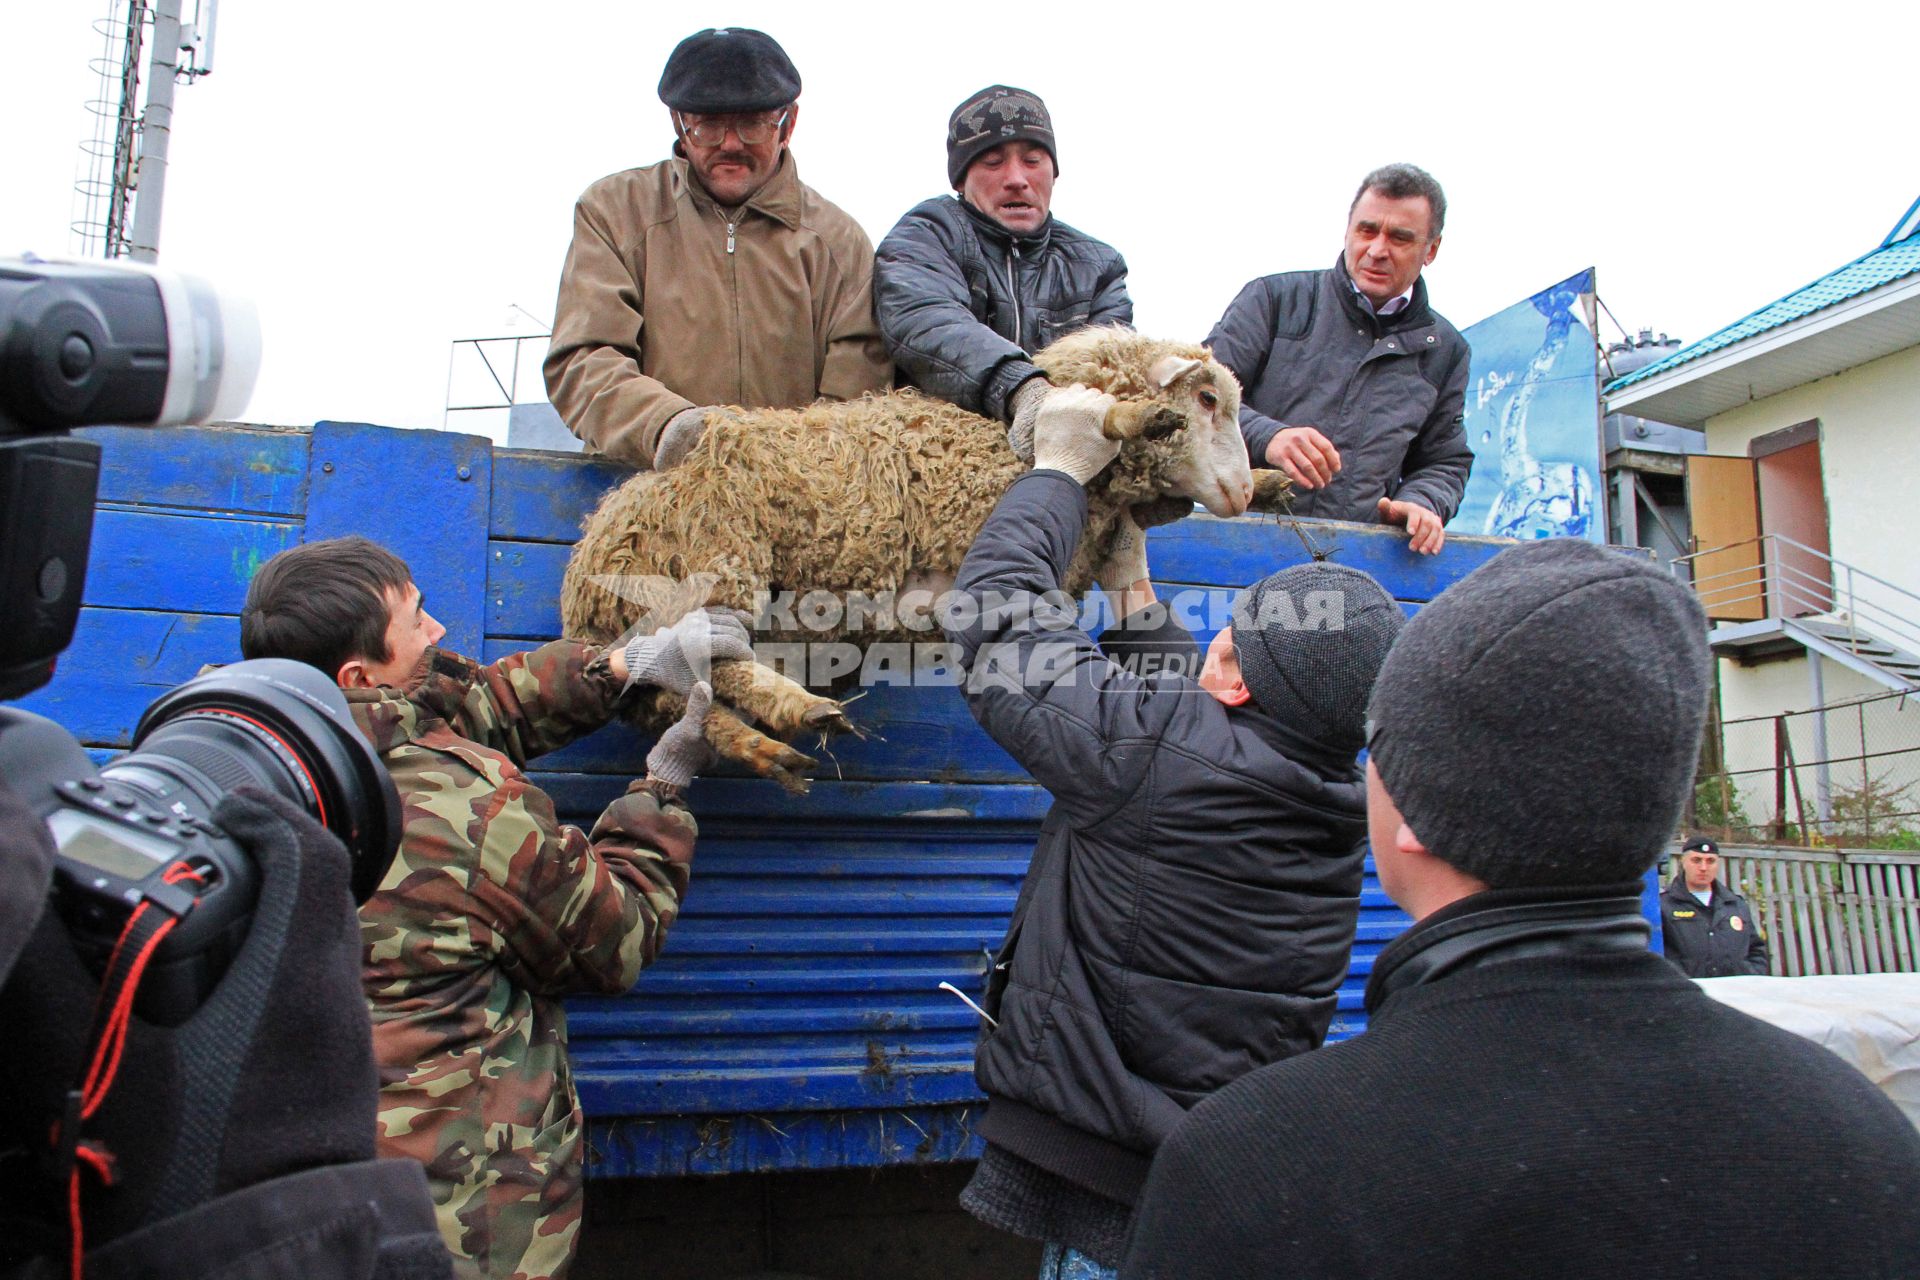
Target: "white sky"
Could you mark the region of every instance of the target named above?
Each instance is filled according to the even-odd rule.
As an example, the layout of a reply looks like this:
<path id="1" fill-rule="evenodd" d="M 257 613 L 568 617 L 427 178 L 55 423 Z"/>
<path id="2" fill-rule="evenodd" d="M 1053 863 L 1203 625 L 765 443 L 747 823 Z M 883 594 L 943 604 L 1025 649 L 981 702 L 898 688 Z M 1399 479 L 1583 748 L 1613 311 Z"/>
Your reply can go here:
<path id="1" fill-rule="evenodd" d="M 943 135 L 948 111 L 975 88 L 1001 81 L 1039 92 L 1054 114 L 1063 165 L 1053 210 L 1126 254 L 1139 328 L 1199 340 L 1246 279 L 1273 271 L 1328 266 L 1338 251 L 1351 189 L 1369 167 L 1404 158 L 1429 168 L 1448 190 L 1450 227 L 1428 278 L 1436 306 L 1462 327 L 1590 264 L 1618 319 L 1694 339 L 1875 246 L 1920 191 L 1909 56 L 1920 33 L 1920 5 L 1831 0 L 1809 5 L 1667 3 L 1608 7 L 1473 3 L 1329 6 L 1313 17 L 1276 5 L 645 4 L 592 2 L 223 0 L 213 76 L 178 89 L 160 260 L 255 298 L 266 352 L 248 420 L 292 425 L 329 417 L 421 428 L 441 425 L 452 339 L 506 333 L 513 303 L 548 320 L 576 194 L 600 175 L 664 158 L 672 137 L 655 89 L 663 59 L 680 38 L 706 25 L 759 26 L 783 42 L 806 81 L 795 151 L 804 180 L 857 218 L 876 242 L 913 203 L 945 190 Z M 91 25 L 125 0 L 16 0 L 7 6 L 9 66 L 0 86 L 0 253 L 72 254 L 73 192 L 100 42 Z"/>

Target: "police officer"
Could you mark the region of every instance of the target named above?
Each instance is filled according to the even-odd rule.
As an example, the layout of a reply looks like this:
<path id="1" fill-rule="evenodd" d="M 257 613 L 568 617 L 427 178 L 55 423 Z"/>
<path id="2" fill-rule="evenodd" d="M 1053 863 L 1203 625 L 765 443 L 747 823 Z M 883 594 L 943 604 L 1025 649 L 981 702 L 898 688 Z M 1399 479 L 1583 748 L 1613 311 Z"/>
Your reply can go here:
<path id="1" fill-rule="evenodd" d="M 1719 881 L 1720 857 L 1715 841 L 1697 836 L 1683 846 L 1680 872 L 1662 894 L 1662 931 L 1666 957 L 1692 978 L 1769 974 L 1771 961 L 1765 939 L 1748 902 Z"/>

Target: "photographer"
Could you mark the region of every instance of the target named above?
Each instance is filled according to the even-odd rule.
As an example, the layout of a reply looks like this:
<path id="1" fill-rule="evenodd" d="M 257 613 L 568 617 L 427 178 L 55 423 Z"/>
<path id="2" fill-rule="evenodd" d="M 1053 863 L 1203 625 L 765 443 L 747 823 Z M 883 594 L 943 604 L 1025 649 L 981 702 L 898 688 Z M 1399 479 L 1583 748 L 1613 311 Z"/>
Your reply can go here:
<path id="1" fill-rule="evenodd" d="M 566 639 L 483 666 L 434 647 L 442 635 L 402 560 L 355 536 L 308 544 L 275 555 L 253 579 L 241 620 L 245 656 L 293 658 L 319 668 L 343 687 L 358 727 L 381 754 L 404 803 L 404 831 L 394 867 L 361 912 L 365 983 L 380 1071 L 378 1144 L 382 1154 L 412 1157 L 428 1169 L 442 1233 L 464 1276 L 561 1276 L 572 1260 L 582 1204 L 582 1116 L 568 1066 L 563 994 L 624 992 L 656 954 L 686 890 L 696 830 L 679 796 L 695 772 L 713 759 L 701 729 L 711 691 L 695 679 L 710 659 L 750 657 L 746 630 L 733 615 L 694 613 L 668 630 L 605 651 Z M 625 690 L 643 681 L 688 696 L 688 711 L 647 756 L 648 775 L 606 808 L 590 835 L 559 823 L 551 800 L 522 772 L 529 761 L 607 723 Z"/>
<path id="2" fill-rule="evenodd" d="M 0 1277 L 222 1277 L 228 1280 L 436 1280 L 451 1273 L 418 1165 L 374 1157 L 375 1070 L 366 1006 L 356 986 L 356 903 L 386 871 L 398 832 L 398 798 L 334 689 L 294 664 L 246 664 L 168 692 L 141 717 L 130 754 L 99 769 L 59 724 L 13 707 L 0 707 L 0 1022 L 11 1051 L 0 1055 Z M 0 259 L 0 618 L 0 700 L 17 699 L 47 684 L 75 629 L 86 573 L 102 449 L 68 430 L 102 422 L 155 426 L 233 416 L 244 406 L 257 361 L 257 330 L 245 305 L 192 280 L 156 271 Z"/>

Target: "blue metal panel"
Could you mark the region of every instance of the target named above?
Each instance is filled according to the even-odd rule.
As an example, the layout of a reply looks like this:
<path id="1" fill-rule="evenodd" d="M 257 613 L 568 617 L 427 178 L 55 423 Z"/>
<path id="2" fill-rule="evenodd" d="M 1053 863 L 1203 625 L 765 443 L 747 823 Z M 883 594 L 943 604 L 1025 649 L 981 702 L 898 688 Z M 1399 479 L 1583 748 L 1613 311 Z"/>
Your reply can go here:
<path id="1" fill-rule="evenodd" d="M 314 427 L 311 446 L 306 541 L 358 533 L 377 541 L 407 562 L 432 614 L 447 628 L 444 644 L 465 654 L 479 653 L 484 635 L 484 574 L 491 485 L 492 447 L 485 438 L 447 432 L 398 430 L 361 424 L 322 422 Z"/>
<path id="2" fill-rule="evenodd" d="M 301 524 L 287 519 L 265 520 L 226 516 L 190 515 L 177 510 L 157 511 L 104 506 L 96 512 L 84 603 L 103 607 L 239 614 L 252 574 L 271 556 L 301 541 Z"/>
<path id="3" fill-rule="evenodd" d="M 102 426 L 77 433 L 102 445 L 103 465 L 99 496 L 104 502 L 297 517 L 305 511 L 310 433 L 284 429 L 209 427 L 153 429 Z"/>
<path id="4" fill-rule="evenodd" d="M 126 748 L 141 714 L 161 694 L 195 675 L 205 663 L 238 660 L 238 617 L 91 608 L 81 609 L 74 641 L 60 658 L 54 681 L 18 705 L 59 722 L 84 743 L 92 746 Z"/>
<path id="5" fill-rule="evenodd" d="M 651 1177 L 799 1169 L 854 1168 L 978 1158 L 981 1143 L 971 1130 L 981 1110 L 977 1103 L 942 1107 L 903 1107 L 872 1111 L 778 1112 L 736 1116 L 666 1115 L 615 1119 L 593 1124 L 586 1147 L 589 1176 Z"/>
<path id="6" fill-rule="evenodd" d="M 504 449 L 495 453 L 489 537 L 570 544 L 579 537 L 582 520 L 598 503 L 603 494 L 633 473 L 631 469 L 601 459 Z"/>
<path id="7" fill-rule="evenodd" d="M 971 1156 L 973 1013 L 938 986 L 945 980 L 978 997 L 990 950 L 999 944 L 1048 800 L 976 726 L 951 687 L 884 688 L 856 704 L 870 740 L 837 742 L 811 795 L 796 799 L 759 780 L 701 778 L 690 798 L 703 830 L 692 889 L 662 957 L 626 997 L 574 1001 L 571 1017 L 577 1075 L 591 1118 L 590 1165 L 597 1174 L 649 1174 L 860 1165 Z M 249 564 L 291 541 L 363 531 L 407 557 L 455 646 L 491 659 L 551 636 L 559 572 L 580 520 L 622 470 L 587 458 L 491 451 L 476 438 L 328 423 L 313 432 L 107 432 L 109 509 L 103 513 L 80 634 L 53 685 L 31 702 L 100 748 L 122 745 L 150 700 L 208 662 L 237 658 L 237 612 Z M 1152 533 L 1154 565 L 1164 581 L 1194 584 L 1195 630 L 1209 637 L 1238 586 L 1309 555 L 1299 533 L 1275 522 L 1193 519 Z M 1409 604 L 1426 599 L 1489 557 L 1496 544 L 1460 537 L 1439 558 L 1412 557 L 1396 530 L 1307 523 L 1306 536 L 1340 562 L 1367 568 Z M 570 820 L 588 823 L 642 768 L 646 739 L 616 725 L 544 760 L 536 778 Z M 1368 876 L 1351 976 L 1342 990 L 1333 1034 L 1350 1035 L 1363 1024 L 1360 995 L 1375 955 L 1406 923 Z"/>
<path id="8" fill-rule="evenodd" d="M 1659 877 L 1658 862 L 1645 873 L 1642 893 L 1641 910 L 1644 917 L 1648 920 L 1651 931 L 1650 948 L 1657 954 L 1664 955 L 1664 941 L 1662 927 L 1661 895 L 1664 887 Z"/>

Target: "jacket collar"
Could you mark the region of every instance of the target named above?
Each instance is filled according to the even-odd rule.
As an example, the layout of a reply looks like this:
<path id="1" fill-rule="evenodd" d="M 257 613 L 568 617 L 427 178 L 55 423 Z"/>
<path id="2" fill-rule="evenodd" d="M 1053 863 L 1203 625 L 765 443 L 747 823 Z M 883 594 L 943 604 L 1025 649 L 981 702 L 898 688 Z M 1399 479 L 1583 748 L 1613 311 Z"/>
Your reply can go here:
<path id="1" fill-rule="evenodd" d="M 1344 252 L 1338 256 L 1327 282 L 1339 304 L 1348 315 L 1371 329 L 1376 335 L 1418 327 L 1431 323 L 1432 317 L 1424 274 L 1415 280 L 1408 306 L 1391 316 L 1380 317 L 1356 290 L 1344 261 Z"/>
<path id="2" fill-rule="evenodd" d="M 772 219 L 792 230 L 800 227 L 804 211 L 804 189 L 797 175 L 797 163 L 789 150 L 783 152 L 775 172 L 766 183 L 740 206 L 742 212 L 750 211 Z M 676 142 L 674 158 L 670 161 L 677 196 L 683 191 L 701 213 L 726 216 L 727 207 L 719 204 L 696 179 Z"/>
<path id="3" fill-rule="evenodd" d="M 1048 245 L 1055 220 L 1050 213 L 1039 229 L 1033 233 L 1017 235 L 990 216 L 975 208 L 960 196 L 949 197 L 963 210 L 981 240 L 1003 250 L 1011 245 L 1017 247 L 1023 255 L 1043 251 Z"/>
<path id="4" fill-rule="evenodd" d="M 1579 957 L 1647 952 L 1652 928 L 1641 911 L 1638 881 L 1594 886 L 1487 890 L 1451 904 L 1425 918 L 1395 940 L 1378 955 L 1366 989 L 1365 1006 L 1370 1016 L 1399 992 L 1467 970 L 1522 959 Z"/>
<path id="5" fill-rule="evenodd" d="M 439 724 L 455 720 L 478 677 L 479 665 L 462 655 L 429 646 L 413 678 L 402 688 L 347 689 L 342 691 L 359 728 L 377 750 L 383 754 L 404 743 L 413 741 Z"/>
<path id="6" fill-rule="evenodd" d="M 1250 700 L 1238 706 L 1228 708 L 1229 718 L 1251 725 L 1259 736 L 1289 759 L 1305 766 L 1328 781 L 1355 782 L 1362 776 L 1356 752 L 1346 753 L 1330 749 L 1310 734 L 1299 731 L 1282 719 L 1260 707 L 1256 701 Z"/>
<path id="7" fill-rule="evenodd" d="M 1664 891 L 1663 896 L 1678 904 L 1700 907 L 1700 902 L 1686 886 L 1684 872 L 1674 877 Z M 1717 879 L 1712 886 L 1710 907 L 1720 906 L 1727 894 Z"/>

